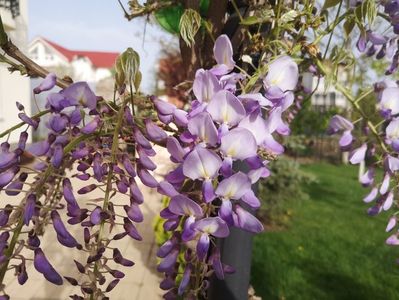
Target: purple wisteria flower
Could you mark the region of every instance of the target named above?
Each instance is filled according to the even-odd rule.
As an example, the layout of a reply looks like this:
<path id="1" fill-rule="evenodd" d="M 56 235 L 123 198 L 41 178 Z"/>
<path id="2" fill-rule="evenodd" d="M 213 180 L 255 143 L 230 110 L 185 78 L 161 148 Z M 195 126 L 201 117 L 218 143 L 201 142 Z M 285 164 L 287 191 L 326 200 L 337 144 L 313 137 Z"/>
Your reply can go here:
<path id="1" fill-rule="evenodd" d="M 338 115 L 336 115 L 331 118 L 327 131 L 327 133 L 331 135 L 334 134 L 338 133 L 342 133 L 342 135 L 339 141 L 339 144 L 342 150 L 345 151 L 349 150 L 354 140 L 352 133 L 352 132 L 354 128 L 353 124 L 348 120 Z"/>
<path id="2" fill-rule="evenodd" d="M 163 226 L 166 231 L 172 232 L 171 236 L 160 248 L 157 254 L 162 260 L 158 266 L 158 271 L 163 272 L 165 277 L 160 286 L 166 291 L 165 299 L 173 299 L 178 296 L 188 296 L 189 276 L 196 276 L 191 270 L 195 260 L 207 265 L 221 279 L 229 269 L 220 262 L 220 254 L 217 247 L 212 245 L 211 240 L 215 238 L 225 238 L 229 233 L 229 227 L 234 226 L 250 232 L 257 233 L 263 231 L 263 225 L 247 208 L 257 209 L 261 203 L 252 190 L 252 185 L 262 178 L 268 177 L 270 173 L 267 167 L 268 162 L 261 153 L 278 155 L 284 152 L 284 148 L 278 141 L 278 136 L 290 135 L 286 113 L 295 100 L 294 94 L 298 81 L 298 67 L 293 59 L 287 56 L 282 56 L 271 63 L 267 74 L 263 81 L 265 92 L 253 91 L 240 95 L 237 86 L 246 77 L 233 72 L 235 65 L 230 42 L 226 36 L 221 36 L 216 40 L 214 52 L 217 65 L 209 70 L 200 69 L 196 73 L 193 85 L 193 101 L 187 115 L 187 124 L 179 125 L 170 117 L 176 109 L 173 105 L 153 100 L 157 112 L 166 122 L 173 123 L 182 131 L 166 138 L 166 145 L 171 161 L 178 165 L 165 176 L 165 181 L 160 182 L 157 188 L 160 193 L 171 198 L 167 207 L 161 211 L 161 217 L 165 219 Z M 233 164 L 239 160 L 249 167 L 246 171 L 236 171 Z M 176 271 L 183 269 L 183 277 L 179 285 L 175 285 Z M 202 194 L 195 189 L 202 186 Z M 184 251 L 181 262 L 178 257 Z M 183 244 L 188 245 L 188 249 L 184 250 Z"/>
<path id="3" fill-rule="evenodd" d="M 55 73 L 49 73 L 42 82 L 38 86 L 33 89 L 34 94 L 38 94 L 44 91 L 48 91 L 52 89 L 55 86 L 57 78 Z"/>

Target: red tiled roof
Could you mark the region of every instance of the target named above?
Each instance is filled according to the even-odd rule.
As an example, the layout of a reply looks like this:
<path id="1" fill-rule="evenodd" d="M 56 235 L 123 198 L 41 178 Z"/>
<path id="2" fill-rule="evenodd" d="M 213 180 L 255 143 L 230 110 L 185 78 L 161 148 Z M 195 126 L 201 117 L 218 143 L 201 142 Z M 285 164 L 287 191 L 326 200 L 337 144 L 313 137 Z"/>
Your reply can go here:
<path id="1" fill-rule="evenodd" d="M 75 56 L 83 56 L 89 58 L 93 65 L 98 68 L 112 68 L 119 53 L 115 52 L 109 52 L 87 51 L 80 51 L 70 50 L 63 47 L 53 42 L 43 38 L 42 39 L 55 49 L 66 57 L 68 61 L 72 61 Z"/>

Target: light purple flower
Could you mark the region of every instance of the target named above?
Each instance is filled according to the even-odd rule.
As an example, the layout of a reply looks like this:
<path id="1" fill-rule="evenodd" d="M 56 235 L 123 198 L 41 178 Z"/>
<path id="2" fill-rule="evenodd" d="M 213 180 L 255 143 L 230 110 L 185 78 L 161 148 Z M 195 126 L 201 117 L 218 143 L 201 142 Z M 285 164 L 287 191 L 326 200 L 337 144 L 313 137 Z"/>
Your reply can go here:
<path id="1" fill-rule="evenodd" d="M 139 155 L 139 160 L 138 160 L 141 166 L 142 166 L 148 170 L 154 171 L 157 167 L 153 161 L 149 158 L 143 149 L 140 149 L 137 151 Z"/>
<path id="2" fill-rule="evenodd" d="M 255 138 L 251 132 L 247 129 L 238 127 L 228 132 L 222 136 L 221 141 L 221 145 L 220 149 L 222 153 L 226 156 L 236 159 L 243 160 L 256 155 L 257 151 L 257 144 Z"/>
<path id="3" fill-rule="evenodd" d="M 160 272 L 168 272 L 172 270 L 176 262 L 179 252 L 179 250 L 175 249 L 174 249 L 167 255 L 166 255 L 157 267 L 157 270 Z"/>
<path id="4" fill-rule="evenodd" d="M 155 98 L 150 100 L 154 101 L 153 102 L 156 109 L 160 114 L 165 115 L 172 115 L 176 108 L 176 106 L 166 101 L 164 101 L 160 99 Z"/>
<path id="5" fill-rule="evenodd" d="M 395 217 L 391 217 L 389 220 L 389 221 L 386 228 L 386 232 L 389 232 L 396 226 L 397 222 L 397 218 Z"/>
<path id="6" fill-rule="evenodd" d="M 232 204 L 230 200 L 238 200 L 242 198 L 246 194 L 251 191 L 251 183 L 249 178 L 245 173 L 239 172 L 221 181 L 215 191 L 216 195 L 221 198 L 222 202 L 219 211 L 219 216 L 230 225 L 234 225 L 233 213 L 233 209 Z"/>
<path id="7" fill-rule="evenodd" d="M 260 93 L 253 93 L 249 94 L 242 94 L 237 97 L 244 103 L 249 101 L 254 102 L 256 102 L 258 105 L 268 107 L 272 107 L 273 105 L 273 103 L 267 99 Z"/>
<path id="8" fill-rule="evenodd" d="M 144 219 L 143 215 L 138 205 L 134 203 L 131 203 L 130 206 L 126 205 L 125 204 L 124 209 L 126 213 L 130 220 L 131 220 L 138 223 L 142 222 Z"/>
<path id="9" fill-rule="evenodd" d="M 189 284 L 190 280 L 191 273 L 192 269 L 192 265 L 189 263 L 188 263 L 185 268 L 183 275 L 178 288 L 178 295 L 183 295 L 183 294 L 186 289 L 188 284 Z"/>
<path id="10" fill-rule="evenodd" d="M 247 231 L 254 233 L 258 233 L 263 232 L 264 228 L 262 224 L 257 218 L 247 211 L 242 208 L 241 206 L 237 205 L 235 207 L 235 212 L 237 216 L 237 222 L 235 225 L 240 228 Z"/>
<path id="11" fill-rule="evenodd" d="M 50 118 L 48 124 L 49 129 L 53 130 L 54 132 L 59 134 L 65 130 L 68 124 L 68 119 L 65 115 L 53 114 Z"/>
<path id="12" fill-rule="evenodd" d="M 392 245 L 396 246 L 399 245 L 399 240 L 397 234 L 393 234 L 395 235 L 391 235 L 386 241 L 387 246 L 388 245 Z"/>
<path id="13" fill-rule="evenodd" d="M 390 179 L 391 179 L 390 175 L 387 171 L 387 173 L 385 173 L 384 178 L 381 184 L 379 192 L 383 195 L 384 194 L 388 191 L 390 183 Z"/>
<path id="14" fill-rule="evenodd" d="M 58 168 L 61 166 L 62 162 L 63 154 L 64 156 L 63 150 L 63 146 L 60 144 L 56 144 L 54 147 L 53 151 L 53 155 L 51 159 L 51 162 L 54 167 L 54 168 Z"/>
<path id="15" fill-rule="evenodd" d="M 49 144 L 48 140 L 44 140 L 46 141 L 41 141 L 31 144 L 27 149 L 27 151 L 36 156 L 42 156 L 46 154 L 50 148 L 50 144 Z"/>
<path id="16" fill-rule="evenodd" d="M 185 157 L 186 152 L 180 144 L 178 140 L 174 137 L 168 137 L 166 143 L 166 147 L 171 156 L 171 160 L 176 163 L 182 162 L 183 160 L 184 155 Z"/>
<path id="17" fill-rule="evenodd" d="M 361 33 L 358 40 L 356 44 L 357 47 L 360 52 L 364 52 L 366 49 L 368 40 L 367 39 L 367 35 L 363 33 Z"/>
<path id="18" fill-rule="evenodd" d="M 364 161 L 367 149 L 367 144 L 365 143 L 360 147 L 351 152 L 350 157 L 349 155 L 349 160 L 351 164 L 358 164 L 363 161 Z"/>
<path id="19" fill-rule="evenodd" d="M 202 112 L 192 117 L 188 122 L 188 129 L 191 134 L 197 136 L 201 141 L 206 143 L 211 146 L 215 146 L 218 141 L 218 133 L 216 128 L 209 113 L 207 112 Z"/>
<path id="20" fill-rule="evenodd" d="M 198 101 L 206 103 L 210 102 L 214 95 L 215 94 L 222 89 L 219 82 L 214 74 L 207 70 L 200 69 L 197 70 L 193 84 L 193 92 L 195 96 Z"/>
<path id="21" fill-rule="evenodd" d="M 57 77 L 56 78 L 56 74 L 52 73 L 48 73 L 50 74 L 47 74 L 43 81 L 38 86 L 33 89 L 34 94 L 38 94 L 44 91 L 46 91 L 50 90 L 55 86 Z"/>
<path id="22" fill-rule="evenodd" d="M 230 232 L 228 227 L 227 225 L 221 218 L 217 217 L 207 217 L 209 218 L 205 218 L 201 219 L 193 224 L 193 229 L 194 229 L 200 232 L 215 236 L 216 237 L 223 238 L 228 236 Z"/>
<path id="23" fill-rule="evenodd" d="M 1 152 L 0 155 L 0 169 L 6 168 L 8 167 L 15 162 L 16 162 L 16 154 L 13 152 Z"/>
<path id="24" fill-rule="evenodd" d="M 339 141 L 339 146 L 340 144 L 341 149 L 345 151 L 345 150 L 349 149 L 353 142 L 354 141 L 353 136 L 350 130 L 347 130 L 346 132 L 345 130 Z"/>
<path id="25" fill-rule="evenodd" d="M 387 144 L 390 144 L 394 150 L 398 152 L 399 150 L 399 118 L 395 118 L 393 119 L 392 119 L 388 126 L 386 128 L 386 140 Z"/>
<path id="26" fill-rule="evenodd" d="M 215 42 L 214 49 L 213 48 L 214 55 L 217 65 L 211 70 L 214 74 L 218 75 L 222 75 L 226 74 L 234 69 L 235 63 L 233 59 L 233 51 L 231 43 L 227 35 L 223 34 L 218 37 Z"/>
<path id="27" fill-rule="evenodd" d="M 399 113 L 399 88 L 395 87 L 391 87 L 384 89 L 381 94 L 381 99 L 379 104 L 378 105 L 379 110 L 380 108 L 381 113 L 384 118 L 388 118 Z"/>
<path id="28" fill-rule="evenodd" d="M 179 194 L 173 186 L 172 184 L 167 181 L 163 181 L 159 183 L 157 190 L 157 192 L 163 195 L 165 195 L 169 197 L 173 197 Z"/>
<path id="29" fill-rule="evenodd" d="M 36 130 L 38 128 L 39 124 L 39 120 L 36 120 L 27 116 L 25 113 L 19 113 L 18 116 L 22 121 L 31 126 Z"/>
<path id="30" fill-rule="evenodd" d="M 270 111 L 268 119 L 266 121 L 266 125 L 269 133 L 273 133 L 275 131 L 282 135 L 288 135 L 290 134 L 290 130 L 288 126 L 283 122 L 282 117 L 282 109 L 281 107 L 277 107 Z"/>
<path id="31" fill-rule="evenodd" d="M 99 117 L 97 115 L 95 118 L 88 123 L 83 127 L 80 129 L 82 133 L 86 134 L 90 134 L 94 132 L 99 126 L 101 123 L 101 121 Z"/>
<path id="32" fill-rule="evenodd" d="M 145 121 L 145 125 L 148 138 L 152 141 L 157 142 L 161 142 L 168 137 L 167 136 L 167 135 L 164 130 L 163 130 L 153 122 L 149 119 L 146 119 Z"/>
<path id="33" fill-rule="evenodd" d="M 288 56 L 281 56 L 275 60 L 269 65 L 269 69 L 267 74 L 264 80 L 264 84 L 267 89 L 273 86 L 277 86 L 279 88 L 284 92 L 294 90 L 297 84 L 298 80 L 298 67 L 294 60 Z"/>
<path id="34" fill-rule="evenodd" d="M 388 38 L 376 32 L 374 32 L 370 30 L 368 30 L 367 33 L 367 37 L 368 41 L 369 41 L 374 45 L 382 45 L 387 43 L 388 39 Z"/>
<path id="35" fill-rule="evenodd" d="M 229 200 L 231 199 L 238 200 L 244 195 L 251 190 L 251 182 L 248 176 L 244 173 L 240 171 L 227 178 L 222 180 L 217 187 L 215 191 L 216 195 L 220 197 L 225 200 Z"/>
<path id="36" fill-rule="evenodd" d="M 335 115 L 331 118 L 327 131 L 328 134 L 333 134 L 337 133 L 341 131 L 352 131 L 354 128 L 353 124 L 348 120 L 339 115 Z"/>
<path id="37" fill-rule="evenodd" d="M 244 108 L 242 104 L 239 99 L 230 92 L 223 90 L 221 90 L 213 96 L 211 101 L 206 108 L 212 117 L 213 120 L 222 124 L 226 124 L 231 127 L 236 125 L 245 117 L 246 113 Z"/>
<path id="38" fill-rule="evenodd" d="M 193 180 L 200 179 L 208 179 L 212 178 L 216 176 L 222 164 L 220 157 L 214 152 L 210 150 L 204 148 L 200 146 L 197 146 L 188 154 L 183 163 L 183 174 L 189 178 Z"/>
<path id="39" fill-rule="evenodd" d="M 394 197 L 394 195 L 392 191 L 389 192 L 385 195 L 384 196 L 385 200 L 384 198 L 383 206 L 382 207 L 384 211 L 386 211 L 390 209 L 393 203 Z"/>
<path id="40" fill-rule="evenodd" d="M 369 185 L 373 184 L 375 175 L 375 169 L 373 168 L 369 168 L 360 178 L 360 182 L 364 187 L 371 186 Z"/>
<path id="41" fill-rule="evenodd" d="M 372 201 L 377 197 L 378 193 L 378 189 L 375 187 L 373 188 L 372 189 L 369 194 L 364 197 L 363 201 L 366 203 L 368 203 Z"/>
<path id="42" fill-rule="evenodd" d="M 189 198 L 183 195 L 179 194 L 171 198 L 170 202 L 168 207 L 171 212 L 177 215 L 194 216 L 202 216 L 203 213 L 201 207 L 195 202 Z"/>
<path id="43" fill-rule="evenodd" d="M 252 184 L 256 183 L 260 178 L 265 178 L 269 176 L 270 176 L 270 170 L 265 167 L 259 167 L 259 168 L 251 170 L 248 172 L 248 176 L 250 179 Z"/>
<path id="44" fill-rule="evenodd" d="M 142 239 L 142 237 L 141 237 L 133 223 L 127 218 L 125 216 L 124 220 L 124 224 L 123 226 L 126 233 L 132 238 L 136 240 L 141 241 Z"/>
<path id="45" fill-rule="evenodd" d="M 151 188 L 155 188 L 158 186 L 158 182 L 156 180 L 150 173 L 148 170 L 143 168 L 139 167 L 137 173 L 138 176 L 143 184 Z"/>
<path id="46" fill-rule="evenodd" d="M 262 145 L 265 140 L 266 140 L 266 136 L 270 134 L 266 125 L 266 121 L 257 113 L 252 113 L 244 118 L 240 123 L 238 127 L 247 129 L 248 130 L 252 133 L 255 138 L 257 145 Z"/>
<path id="47" fill-rule="evenodd" d="M 77 82 L 72 84 L 62 91 L 65 98 L 67 99 L 72 98 L 70 99 L 75 99 L 79 104 L 85 107 L 87 107 L 91 110 L 95 109 L 97 105 L 97 97 L 92 91 L 89 86 L 86 82 Z"/>
<path id="48" fill-rule="evenodd" d="M 385 171 L 390 173 L 391 174 L 395 173 L 394 172 L 399 170 L 399 159 L 390 155 L 387 155 L 384 161 L 384 167 Z"/>

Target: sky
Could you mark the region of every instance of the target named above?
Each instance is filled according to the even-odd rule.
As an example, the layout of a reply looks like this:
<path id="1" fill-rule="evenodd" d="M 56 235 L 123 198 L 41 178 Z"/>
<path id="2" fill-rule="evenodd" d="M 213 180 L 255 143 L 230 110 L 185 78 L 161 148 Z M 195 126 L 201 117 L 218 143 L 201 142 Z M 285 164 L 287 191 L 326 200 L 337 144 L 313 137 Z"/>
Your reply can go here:
<path id="1" fill-rule="evenodd" d="M 143 76 L 142 91 L 148 93 L 152 92 L 154 85 L 154 75 L 156 71 L 156 66 L 162 45 L 176 45 L 175 38 L 163 30 L 151 19 L 148 23 L 145 17 L 129 21 L 124 18 L 123 12 L 117 0 L 69 0 L 65 1 L 43 0 L 29 0 L 29 40 L 40 35 L 66 48 L 75 50 L 112 51 L 123 52 L 127 47 L 131 47 L 139 53 L 141 58 L 141 69 Z"/>

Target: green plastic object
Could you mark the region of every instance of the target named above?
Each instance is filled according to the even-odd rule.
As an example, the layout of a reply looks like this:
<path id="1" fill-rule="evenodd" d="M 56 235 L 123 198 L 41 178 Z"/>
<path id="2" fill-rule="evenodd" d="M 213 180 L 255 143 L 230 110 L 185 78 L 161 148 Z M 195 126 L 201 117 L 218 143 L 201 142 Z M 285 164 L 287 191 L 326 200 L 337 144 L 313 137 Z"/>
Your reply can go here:
<path id="1" fill-rule="evenodd" d="M 161 27 L 165 30 L 173 34 L 180 34 L 180 19 L 184 11 L 182 4 L 177 4 L 175 5 L 166 7 L 159 10 L 154 13 L 155 18 Z M 206 16 L 209 6 L 210 0 L 201 0 L 200 5 L 200 12 L 202 16 Z"/>
<path id="2" fill-rule="evenodd" d="M 178 34 L 180 31 L 179 25 L 181 16 L 182 16 L 184 10 L 183 5 L 180 4 L 172 6 L 166 7 L 155 12 L 155 18 L 162 28 L 169 32 L 173 34 Z"/>

